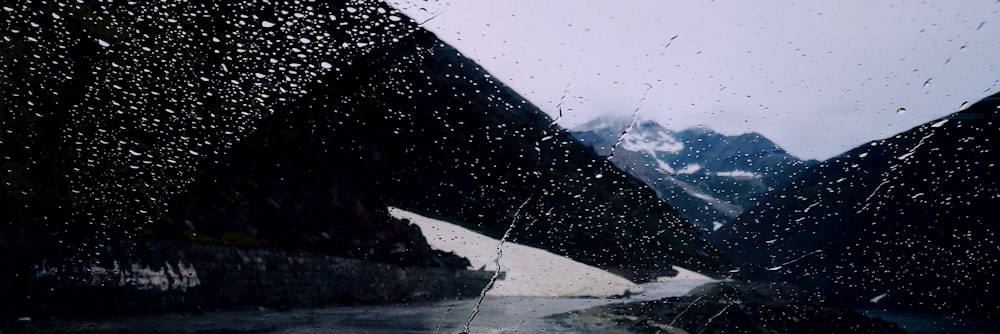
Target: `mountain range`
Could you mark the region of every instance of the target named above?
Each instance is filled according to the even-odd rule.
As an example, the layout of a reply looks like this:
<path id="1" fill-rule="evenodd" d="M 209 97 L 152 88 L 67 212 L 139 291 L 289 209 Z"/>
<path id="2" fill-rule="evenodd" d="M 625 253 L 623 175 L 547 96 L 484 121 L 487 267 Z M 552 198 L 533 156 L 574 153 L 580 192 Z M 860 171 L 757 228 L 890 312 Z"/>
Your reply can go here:
<path id="1" fill-rule="evenodd" d="M 617 166 L 643 180 L 703 233 L 719 228 L 741 214 L 744 210 L 757 204 L 763 195 L 786 182 L 803 170 L 815 165 L 816 161 L 803 161 L 793 156 L 760 134 L 748 133 L 732 136 L 724 135 L 703 127 L 673 131 L 654 121 L 637 119 L 630 127 L 633 119 L 622 117 L 602 116 L 573 129 L 573 135 L 604 157 L 614 154 L 610 160 Z"/>

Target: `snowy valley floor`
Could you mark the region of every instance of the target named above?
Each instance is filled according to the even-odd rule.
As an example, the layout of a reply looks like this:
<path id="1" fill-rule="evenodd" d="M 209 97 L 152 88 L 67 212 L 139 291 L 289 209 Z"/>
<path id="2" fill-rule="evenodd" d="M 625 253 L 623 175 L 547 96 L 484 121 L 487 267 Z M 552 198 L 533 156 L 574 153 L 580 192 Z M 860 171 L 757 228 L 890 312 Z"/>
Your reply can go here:
<path id="1" fill-rule="evenodd" d="M 539 249 L 505 241 L 502 247 L 502 256 L 500 260 L 500 269 L 504 274 L 504 279 L 497 281 L 494 287 L 488 292 L 488 296 L 532 296 L 555 297 L 604 297 L 621 296 L 627 292 L 632 293 L 642 292 L 643 287 L 621 277 L 591 266 Z M 390 208 L 391 214 L 398 218 L 408 219 L 421 229 L 431 247 L 444 251 L 453 252 L 470 260 L 473 269 L 484 267 L 490 271 L 497 270 L 495 262 L 500 241 L 450 223 L 425 217 L 395 208 Z M 659 278 L 661 282 L 683 281 L 683 284 L 702 284 L 712 281 L 709 277 L 678 267 L 674 267 L 680 272 L 677 276 Z"/>

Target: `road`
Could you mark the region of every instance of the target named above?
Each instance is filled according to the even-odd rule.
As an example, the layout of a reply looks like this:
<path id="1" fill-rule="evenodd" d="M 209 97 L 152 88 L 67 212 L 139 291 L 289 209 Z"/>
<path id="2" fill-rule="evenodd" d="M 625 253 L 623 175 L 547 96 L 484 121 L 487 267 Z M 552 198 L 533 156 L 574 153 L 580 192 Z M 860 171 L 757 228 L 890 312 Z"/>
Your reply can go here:
<path id="1" fill-rule="evenodd" d="M 343 306 L 310 309 L 300 309 L 280 311 L 266 310 L 213 312 L 198 314 L 175 314 L 136 316 L 100 319 L 37 321 L 25 321 L 24 333 L 325 333 L 458 333 L 462 331 L 476 304 L 476 298 L 451 301 L 388 305 Z M 470 333 L 571 333 L 578 332 L 546 316 L 607 304 L 656 299 L 683 294 L 696 286 L 704 284 L 705 280 L 676 280 L 643 284 L 645 292 L 621 299 L 597 298 L 522 297 L 487 297 L 472 324 Z"/>

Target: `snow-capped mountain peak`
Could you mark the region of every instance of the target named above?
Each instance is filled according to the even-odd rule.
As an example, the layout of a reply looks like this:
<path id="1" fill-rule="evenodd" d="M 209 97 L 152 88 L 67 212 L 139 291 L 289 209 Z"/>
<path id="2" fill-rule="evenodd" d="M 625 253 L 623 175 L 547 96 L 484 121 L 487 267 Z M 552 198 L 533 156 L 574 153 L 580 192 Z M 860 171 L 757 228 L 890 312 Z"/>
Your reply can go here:
<path id="1" fill-rule="evenodd" d="M 760 134 L 749 133 L 732 136 L 724 135 L 703 127 L 673 131 L 654 121 L 617 116 L 602 116 L 578 127 L 572 132 L 580 141 L 590 146 L 600 154 L 608 155 L 614 145 L 618 146 L 612 161 L 623 169 L 642 179 L 657 191 L 667 202 L 680 209 L 682 216 L 707 229 L 711 228 L 717 223 L 727 221 L 742 212 L 744 208 L 754 205 L 756 198 L 780 181 L 777 176 L 796 172 L 806 165 Z"/>
<path id="2" fill-rule="evenodd" d="M 678 140 L 666 129 L 654 122 L 649 121 L 633 127 L 632 131 L 626 134 L 621 146 L 625 149 L 640 152 L 644 152 L 655 157 L 658 152 L 669 153 L 677 153 L 684 149 L 684 145 Z"/>
<path id="3" fill-rule="evenodd" d="M 604 140 L 614 143 L 621 139 L 620 149 L 646 154 L 649 159 L 653 160 L 658 168 L 667 173 L 671 174 L 676 173 L 675 167 L 685 168 L 687 166 L 676 166 L 662 159 L 664 155 L 680 153 L 685 147 L 683 143 L 675 137 L 675 133 L 665 128 L 655 121 L 638 119 L 634 120 L 626 117 L 608 115 L 599 117 L 578 127 L 573 131 L 578 133 L 587 132 L 592 132 Z"/>

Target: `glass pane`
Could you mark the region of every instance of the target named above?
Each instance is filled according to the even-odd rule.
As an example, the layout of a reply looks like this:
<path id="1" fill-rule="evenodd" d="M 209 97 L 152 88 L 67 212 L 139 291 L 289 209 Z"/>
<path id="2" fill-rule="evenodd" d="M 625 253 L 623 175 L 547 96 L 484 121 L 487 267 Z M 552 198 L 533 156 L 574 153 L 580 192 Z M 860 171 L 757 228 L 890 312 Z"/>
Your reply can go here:
<path id="1" fill-rule="evenodd" d="M 842 332 L 1000 332 L 998 297 L 993 284 L 999 250 L 992 208 L 1000 204 L 996 153 L 1000 46 L 996 2 L 752 3 L 629 1 L 389 1 L 157 3 L 94 1 L 47 3 L 23 0 L 3 3 L 0 48 L 0 257 L 5 268 L 0 276 L 0 333 L 15 332 L 689 332 Z"/>

